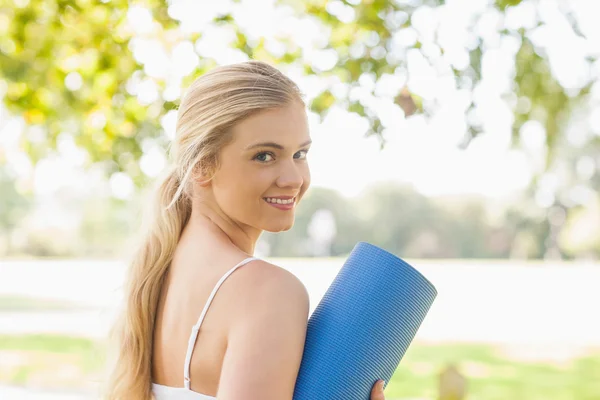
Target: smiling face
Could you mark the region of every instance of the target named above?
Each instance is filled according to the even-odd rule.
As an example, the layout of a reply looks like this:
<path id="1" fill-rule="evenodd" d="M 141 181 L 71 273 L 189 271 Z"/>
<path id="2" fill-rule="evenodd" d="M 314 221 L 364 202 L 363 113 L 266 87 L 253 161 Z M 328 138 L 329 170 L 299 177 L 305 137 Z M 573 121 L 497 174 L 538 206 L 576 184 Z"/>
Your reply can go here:
<path id="1" fill-rule="evenodd" d="M 307 116 L 303 104 L 294 103 L 284 107 L 263 111 L 245 119 L 233 128 L 233 141 L 223 148 L 219 154 L 220 166 L 213 177 L 211 185 L 214 197 L 220 209 L 235 222 L 271 232 L 288 231 L 293 225 L 296 206 L 310 185 L 310 173 L 307 158 L 307 152 L 310 146 L 310 139 Z M 268 197 L 294 197 L 294 201 L 289 205 L 273 205 L 264 199 Z"/>

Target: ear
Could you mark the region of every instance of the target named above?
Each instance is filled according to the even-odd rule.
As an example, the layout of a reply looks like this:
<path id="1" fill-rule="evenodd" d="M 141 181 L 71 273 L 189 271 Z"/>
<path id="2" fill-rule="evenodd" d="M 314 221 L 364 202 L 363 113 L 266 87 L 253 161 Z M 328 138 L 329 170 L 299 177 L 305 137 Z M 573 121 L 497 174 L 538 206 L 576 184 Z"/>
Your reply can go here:
<path id="1" fill-rule="evenodd" d="M 212 176 L 210 176 L 206 168 L 202 168 L 198 163 L 194 168 L 193 172 L 193 176 L 192 180 L 196 183 L 203 187 L 205 187 L 210 186 L 210 183 L 212 179 Z"/>
<path id="2" fill-rule="evenodd" d="M 206 187 L 210 186 L 211 179 L 207 179 L 203 180 L 197 179 L 196 182 L 202 187 Z"/>

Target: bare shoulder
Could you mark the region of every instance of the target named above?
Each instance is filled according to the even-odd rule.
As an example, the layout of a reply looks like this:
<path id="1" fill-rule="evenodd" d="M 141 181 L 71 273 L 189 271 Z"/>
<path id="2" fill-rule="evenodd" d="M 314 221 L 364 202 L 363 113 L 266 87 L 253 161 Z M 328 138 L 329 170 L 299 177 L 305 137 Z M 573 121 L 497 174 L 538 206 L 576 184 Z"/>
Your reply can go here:
<path id="1" fill-rule="evenodd" d="M 272 313 L 280 312 L 287 314 L 292 313 L 299 318 L 307 319 L 310 306 L 310 301 L 307 289 L 299 278 L 288 270 L 263 260 L 253 260 L 247 265 L 239 269 L 234 275 L 238 274 L 231 288 L 235 291 L 236 305 L 233 307 L 237 318 L 233 319 L 231 328 L 235 329 L 236 321 L 243 322 L 247 318 L 258 316 L 267 312 Z"/>
<path id="2" fill-rule="evenodd" d="M 239 291 L 235 297 L 244 299 L 236 308 L 236 312 L 228 336 L 228 343 L 222 369 L 218 392 L 219 399 L 291 399 L 303 353 L 309 309 L 309 296 L 304 284 L 291 272 L 263 260 L 256 260 L 239 271 L 235 286 Z"/>
<path id="3" fill-rule="evenodd" d="M 291 272 L 277 265 L 259 259 L 252 261 L 245 266 L 236 271 L 237 276 L 233 285 L 236 292 L 236 298 L 245 300 L 238 303 L 237 311 L 241 317 L 263 312 L 265 307 L 272 309 L 276 307 L 285 307 L 287 312 L 308 313 L 309 307 L 309 294 L 303 282 Z"/>

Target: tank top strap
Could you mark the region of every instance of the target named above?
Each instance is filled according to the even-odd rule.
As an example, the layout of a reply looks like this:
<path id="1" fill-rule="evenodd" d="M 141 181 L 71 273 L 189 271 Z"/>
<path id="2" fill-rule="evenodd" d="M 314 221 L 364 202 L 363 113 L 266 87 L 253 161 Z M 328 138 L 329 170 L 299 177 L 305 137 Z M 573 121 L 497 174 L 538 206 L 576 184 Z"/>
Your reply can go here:
<path id="1" fill-rule="evenodd" d="M 188 343 L 184 367 L 184 386 L 186 389 L 190 389 L 190 364 L 193 351 L 197 338 L 199 330 L 209 307 L 216 293 L 222 284 L 227 278 L 230 275 L 238 268 L 253 260 L 260 259 L 256 257 L 248 257 L 233 267 L 221 277 L 213 289 L 200 315 L 196 324 L 192 327 L 192 331 Z"/>

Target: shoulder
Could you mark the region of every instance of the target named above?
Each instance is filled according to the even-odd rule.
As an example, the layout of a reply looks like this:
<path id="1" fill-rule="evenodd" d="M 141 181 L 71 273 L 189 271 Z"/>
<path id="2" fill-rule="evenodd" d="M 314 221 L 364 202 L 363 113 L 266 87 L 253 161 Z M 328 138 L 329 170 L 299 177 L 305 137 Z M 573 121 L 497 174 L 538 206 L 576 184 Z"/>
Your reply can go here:
<path id="1" fill-rule="evenodd" d="M 302 281 L 291 272 L 281 267 L 261 259 L 256 259 L 239 268 L 233 275 L 237 275 L 233 288 L 236 292 L 236 298 L 244 300 L 238 302 L 237 312 L 239 317 L 250 316 L 268 312 L 272 314 L 281 313 L 285 314 L 292 313 L 300 318 L 308 318 L 310 303 L 308 291 Z"/>
<path id="2" fill-rule="evenodd" d="M 303 283 L 296 275 L 282 267 L 276 265 L 261 259 L 251 261 L 239 270 L 239 274 L 236 286 L 245 293 L 254 295 L 251 297 L 257 301 L 274 300 L 296 300 L 308 303 L 309 299 L 308 291 Z"/>
<path id="3" fill-rule="evenodd" d="M 302 358 L 307 329 L 309 306 L 308 292 L 300 280 L 291 272 L 263 260 L 254 260 L 240 270 L 235 285 L 240 291 L 233 296 L 238 300 L 227 340 L 227 347 L 223 362 L 218 393 L 220 399 L 237 399 L 242 398 L 250 400 L 259 399 L 264 400 L 291 399 Z"/>

